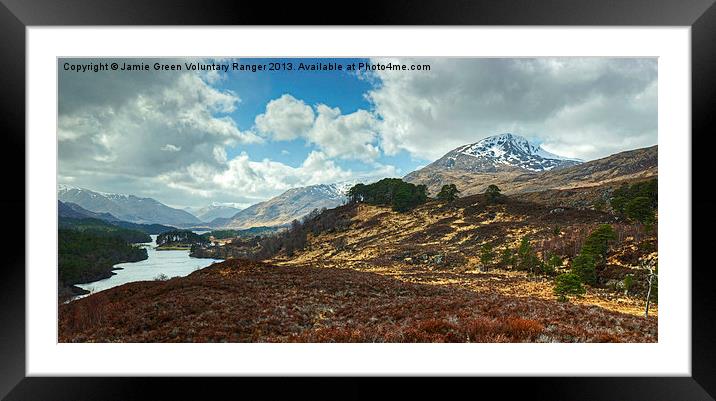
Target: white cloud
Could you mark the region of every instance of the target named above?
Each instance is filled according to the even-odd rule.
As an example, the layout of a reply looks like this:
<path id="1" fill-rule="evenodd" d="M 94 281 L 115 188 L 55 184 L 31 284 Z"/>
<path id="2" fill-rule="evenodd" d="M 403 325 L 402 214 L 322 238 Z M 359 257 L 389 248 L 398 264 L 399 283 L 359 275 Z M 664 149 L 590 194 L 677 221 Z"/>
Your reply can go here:
<path id="1" fill-rule="evenodd" d="M 580 58 L 546 59 L 419 59 L 420 64 L 430 63 L 432 71 L 400 72 L 380 71 L 367 77 L 374 86 L 365 96 L 372 108 L 344 114 L 338 107 L 319 103 L 310 105 L 288 93 L 267 103 L 264 112 L 254 118 L 254 126 L 240 129 L 229 114 L 241 107 L 240 94 L 215 87 L 228 77 L 217 73 L 60 73 L 58 109 L 59 180 L 103 191 L 131 193 L 154 197 L 166 203 L 204 205 L 208 202 L 251 204 L 276 195 L 292 187 L 350 180 L 407 174 L 380 158 L 404 150 L 417 158 L 432 160 L 456 147 L 501 132 L 513 132 L 542 141 L 546 150 L 566 156 L 588 159 L 656 143 L 657 72 L 655 60 Z M 301 139 L 315 148 L 298 167 L 272 160 L 252 160 L 247 152 L 231 158 L 226 147 L 252 143 L 266 143 L 283 156 L 290 153 L 275 141 L 289 141 Z M 353 171 L 338 164 L 342 160 L 359 160 L 369 167 L 367 171 Z"/>
<path id="2" fill-rule="evenodd" d="M 173 145 L 174 144 L 165 144 L 161 149 L 161 150 L 171 152 L 177 152 L 181 150 L 181 147 Z"/>
<path id="3" fill-rule="evenodd" d="M 314 151 L 310 153 L 301 165 L 297 167 L 292 167 L 285 164 L 267 159 L 260 161 L 251 161 L 246 153 L 241 154 L 227 163 L 227 168 L 213 177 L 213 183 L 224 189 L 232 189 L 241 188 L 252 194 L 264 194 L 268 196 L 277 194 L 293 187 L 345 180 L 352 176 L 352 172 L 342 169 L 338 166 L 323 153 Z"/>
<path id="4" fill-rule="evenodd" d="M 214 88 L 197 73 L 147 73 L 128 74 L 109 71 L 86 75 L 66 73 L 60 75 L 60 110 L 58 122 L 60 173 L 74 176 L 76 171 L 109 172 L 144 178 L 185 167 L 199 161 L 221 163 L 221 160 L 215 160 L 217 146 L 222 148 L 230 144 L 260 142 L 261 138 L 250 132 L 243 132 L 227 114 L 235 110 L 240 99 L 235 92 Z"/>
<path id="5" fill-rule="evenodd" d="M 373 115 L 365 110 L 358 110 L 350 114 L 344 115 L 339 108 L 333 108 L 323 104 L 316 105 L 315 109 L 308 105 L 302 100 L 297 99 L 289 94 L 285 94 L 267 103 L 265 112 L 254 119 L 257 132 L 276 141 L 283 141 L 301 138 L 316 146 L 329 157 L 336 157 L 344 159 L 371 161 L 380 156 L 380 150 L 377 143 L 377 123 Z"/>
<path id="6" fill-rule="evenodd" d="M 265 112 L 255 117 L 255 124 L 259 133 L 269 136 L 275 140 L 291 140 L 304 136 L 312 126 L 314 118 L 314 114 L 312 108 L 289 94 L 285 94 L 267 103 Z"/>
<path id="7" fill-rule="evenodd" d="M 380 150 L 375 143 L 377 140 L 376 121 L 370 113 L 362 109 L 347 115 L 341 114 L 340 108 L 331 108 L 320 103 L 316 108 L 317 116 L 313 126 L 307 135 L 307 139 L 316 145 L 330 157 L 336 157 L 369 161 L 380 156 Z"/>
<path id="8" fill-rule="evenodd" d="M 256 161 L 251 160 L 248 154 L 244 152 L 218 167 L 207 163 L 197 162 L 184 169 L 159 175 L 158 179 L 163 185 L 196 196 L 217 201 L 230 202 L 254 203 L 272 197 L 294 187 L 350 180 L 356 174 L 350 170 L 344 170 L 322 152 L 314 151 L 309 154 L 300 166 L 294 167 L 267 159 Z"/>
<path id="9" fill-rule="evenodd" d="M 657 68 L 655 59 L 557 58 L 529 59 L 443 59 L 395 60 L 382 59 L 375 61 L 409 63 L 414 61 L 431 65 L 431 70 L 402 72 L 378 71 L 374 77 L 380 83 L 366 94 L 380 120 L 379 128 L 382 149 L 389 155 L 405 150 L 418 157 L 432 161 L 454 148 L 498 133 L 513 132 L 534 140 L 543 140 L 546 148 L 566 156 L 591 159 L 629 148 L 654 145 L 657 139 L 656 96 Z"/>

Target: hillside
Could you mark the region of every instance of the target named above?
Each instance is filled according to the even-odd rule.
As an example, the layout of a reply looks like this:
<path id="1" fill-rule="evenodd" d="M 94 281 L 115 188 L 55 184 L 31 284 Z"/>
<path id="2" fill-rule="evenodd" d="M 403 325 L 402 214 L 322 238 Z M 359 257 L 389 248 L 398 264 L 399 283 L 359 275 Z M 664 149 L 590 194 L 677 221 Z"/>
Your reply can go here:
<path id="1" fill-rule="evenodd" d="M 649 318 L 643 318 L 646 273 L 643 263 L 656 257 L 656 232 L 609 213 L 589 209 L 555 208 L 508 197 L 496 204 L 481 195 L 472 195 L 449 203 L 430 201 L 402 214 L 389 207 L 350 203 L 311 218 L 322 221 L 320 228 L 307 220 L 306 246 L 290 255 L 281 250 L 263 262 L 233 258 L 183 277 L 161 282 L 142 282 L 119 286 L 60 308 L 60 341 L 152 341 L 381 342 L 657 342 L 658 307 L 653 306 Z M 524 271 L 498 257 L 506 248 L 516 252 L 526 237 L 539 261 L 554 253 L 564 258 L 554 274 L 567 271 L 589 234 L 602 224 L 610 224 L 617 236 L 609 247 L 606 264 L 598 269 L 595 286 L 587 286 L 585 295 L 560 303 L 553 294 L 553 276 Z M 484 244 L 490 245 L 497 256 L 489 264 L 482 255 Z M 262 242 L 246 241 L 246 257 Z M 626 292 L 623 287 L 630 276 Z"/>
<path id="2" fill-rule="evenodd" d="M 75 218 L 79 219 L 88 218 L 98 219 L 109 222 L 120 221 L 117 218 L 109 213 L 97 213 L 89 211 L 74 203 L 68 202 L 63 202 L 58 199 L 58 216 L 60 217 Z"/>
<path id="3" fill-rule="evenodd" d="M 544 259 L 550 254 L 560 255 L 565 262 L 556 272 L 568 270 L 570 260 L 578 253 L 588 234 L 601 224 L 610 224 L 617 232 L 617 241 L 612 245 L 607 265 L 597 271 L 597 287 L 591 289 L 582 301 L 588 304 L 598 304 L 613 310 L 637 314 L 642 312 L 643 300 L 623 298 L 609 289 L 630 274 L 636 279 L 633 289 L 635 295 L 645 289 L 645 273 L 639 262 L 656 256 L 656 233 L 638 224 L 633 224 L 609 213 L 567 207 L 555 208 L 509 198 L 502 204 L 490 204 L 482 194 L 460 199 L 450 205 L 433 202 L 423 205 L 408 213 L 397 213 L 385 208 L 359 204 L 352 218 L 350 229 L 311 236 L 307 250 L 294 257 L 279 256 L 273 259 L 275 263 L 292 265 L 313 264 L 382 273 L 409 281 L 461 283 L 472 288 L 484 288 L 494 283 L 485 282 L 480 275 L 463 273 L 482 271 L 485 267 L 481 260 L 482 245 L 490 244 L 495 255 L 494 267 L 504 270 L 507 277 L 524 279 L 530 289 L 523 294 L 553 299 L 551 281 L 532 281 L 499 261 L 502 251 L 509 249 L 516 252 L 523 238 L 529 238 L 531 245 L 538 257 Z M 509 285 L 502 289 L 513 296 L 521 291 L 520 286 Z"/>
<path id="4" fill-rule="evenodd" d="M 439 285 L 406 282 L 386 275 L 338 268 L 279 266 L 243 260 L 228 260 L 195 272 L 186 277 L 150 282 L 136 282 L 113 288 L 60 307 L 59 342 L 402 342 L 656 342 L 657 321 L 596 307 L 502 294 L 496 291 L 477 291 L 449 284 Z"/>
<path id="5" fill-rule="evenodd" d="M 142 231 L 124 228 L 112 224 L 102 220 L 91 218 L 78 218 L 60 217 L 58 221 L 58 228 L 61 230 L 70 230 L 86 232 L 95 236 L 112 236 L 120 238 L 125 241 L 131 243 L 144 243 L 151 242 L 151 237 L 146 233 Z"/>
<path id="6" fill-rule="evenodd" d="M 123 238 L 123 233 L 109 232 L 85 227 L 80 229 L 72 228 L 62 228 L 58 230 L 58 295 L 60 300 L 68 299 L 76 295 L 87 294 L 87 291 L 73 285 L 75 284 L 86 283 L 108 278 L 113 275 L 114 265 L 124 262 L 133 262 L 147 259 L 147 250 L 133 245 Z"/>
<path id="7" fill-rule="evenodd" d="M 444 184 L 455 184 L 464 196 L 483 192 L 491 184 L 497 185 L 504 193 L 509 194 L 543 191 L 553 189 L 563 189 L 594 186 L 629 179 L 640 179 L 657 176 L 658 172 L 658 147 L 654 146 L 619 153 L 597 160 L 541 171 L 533 171 L 515 166 L 501 166 L 492 170 L 474 170 L 463 168 L 447 168 L 444 163 L 445 157 L 426 167 L 406 175 L 404 179 L 409 182 L 427 185 L 430 194 L 435 195 Z"/>

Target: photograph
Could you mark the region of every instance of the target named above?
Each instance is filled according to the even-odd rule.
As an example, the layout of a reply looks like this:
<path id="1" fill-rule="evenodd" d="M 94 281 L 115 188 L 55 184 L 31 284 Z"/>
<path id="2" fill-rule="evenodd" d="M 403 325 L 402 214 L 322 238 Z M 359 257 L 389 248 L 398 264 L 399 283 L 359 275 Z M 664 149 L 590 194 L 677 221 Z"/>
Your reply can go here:
<path id="1" fill-rule="evenodd" d="M 56 147 L 57 227 L 57 249 L 55 274 L 57 279 L 57 330 L 60 343 L 658 343 L 658 74 L 659 57 L 436 57 L 272 58 L 198 57 L 57 58 L 57 116 Z"/>

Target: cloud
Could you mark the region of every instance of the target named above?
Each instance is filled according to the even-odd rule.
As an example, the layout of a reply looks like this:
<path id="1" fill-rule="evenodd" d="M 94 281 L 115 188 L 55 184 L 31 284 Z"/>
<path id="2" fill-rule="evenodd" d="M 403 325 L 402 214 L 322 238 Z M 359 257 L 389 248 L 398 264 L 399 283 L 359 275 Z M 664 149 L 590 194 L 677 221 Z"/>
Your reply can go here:
<path id="1" fill-rule="evenodd" d="M 232 115 L 242 107 L 240 94 L 219 87 L 232 76 L 213 72 L 101 72 L 84 74 L 60 70 L 58 115 L 59 181 L 102 191 L 131 193 L 155 198 L 170 205 L 205 205 L 211 202 L 251 204 L 276 195 L 292 187 L 349 180 L 400 176 L 408 172 L 386 163 L 390 156 L 406 151 L 418 162 L 434 160 L 453 148 L 502 132 L 514 132 L 541 143 L 547 150 L 564 156 L 591 159 L 627 149 L 653 145 L 657 139 L 657 67 L 655 59 L 557 58 L 531 59 L 462 59 L 447 58 L 414 60 L 432 67 L 430 71 L 379 71 L 362 76 L 373 86 L 364 95 L 369 105 L 345 115 L 338 106 L 320 103 L 310 104 L 287 93 L 266 103 L 263 113 L 253 117 L 253 126 L 239 128 Z M 244 144 L 263 144 L 282 156 L 288 154 L 284 141 L 302 140 L 313 149 L 298 167 L 269 159 L 253 160 L 247 151 L 231 157 L 226 149 Z M 412 60 L 384 60 L 407 64 Z M 128 60 L 101 60 L 121 63 Z"/>
<path id="2" fill-rule="evenodd" d="M 282 96 L 267 103 L 265 112 L 255 117 L 255 124 L 259 133 L 269 136 L 275 140 L 292 140 L 304 136 L 313 125 L 314 115 L 312 108 L 299 100 L 288 94 Z"/>
<path id="3" fill-rule="evenodd" d="M 180 171 L 169 172 L 158 176 L 158 180 L 165 186 L 196 196 L 216 201 L 229 202 L 254 203 L 277 195 L 291 188 L 302 186 L 343 181 L 352 179 L 356 173 L 341 168 L 324 153 L 314 150 L 306 158 L 301 165 L 294 167 L 268 159 L 253 161 L 245 151 L 219 167 L 207 163 L 197 162 Z"/>
<path id="4" fill-rule="evenodd" d="M 161 150 L 171 152 L 177 152 L 181 150 L 181 147 L 176 146 L 172 144 L 165 144 L 161 149 Z"/>
<path id="5" fill-rule="evenodd" d="M 308 105 L 302 100 L 297 99 L 289 94 L 285 94 L 268 102 L 264 113 L 258 115 L 255 119 L 255 128 L 258 133 L 275 141 L 286 141 L 301 138 L 316 146 L 329 157 L 367 161 L 371 161 L 380 156 L 380 150 L 377 143 L 377 121 L 371 113 L 365 110 L 358 110 L 353 113 L 344 115 L 339 108 L 320 104 L 316 105 L 315 109 Z"/>
<path id="6" fill-rule="evenodd" d="M 253 133 L 240 130 L 229 114 L 235 110 L 241 99 L 236 93 L 211 86 L 200 74 L 188 72 L 164 73 L 150 71 L 130 73 L 114 71 L 85 74 L 61 72 L 59 79 L 59 93 L 58 142 L 61 174 L 74 176 L 77 171 L 100 173 L 109 172 L 144 178 L 183 168 L 199 161 L 220 164 L 216 157 L 216 148 L 233 144 L 258 142 L 262 139 Z"/>
<path id="7" fill-rule="evenodd" d="M 380 120 L 378 128 L 383 151 L 390 156 L 404 149 L 417 157 L 432 161 L 454 148 L 498 133 L 513 132 L 543 143 L 545 148 L 565 156 L 592 159 L 630 148 L 654 145 L 657 139 L 657 64 L 655 59 L 563 58 L 518 59 L 441 59 L 398 60 L 378 59 L 374 61 L 431 64 L 431 70 L 402 72 L 378 71 L 371 77 L 380 83 L 366 94 Z"/>
<path id="8" fill-rule="evenodd" d="M 380 155 L 380 150 L 376 144 L 377 138 L 376 127 L 377 123 L 372 114 L 362 109 L 347 115 L 342 115 L 339 108 L 333 108 L 320 104 L 316 107 L 317 116 L 313 126 L 307 135 L 307 139 L 315 144 L 329 156 L 367 161 L 373 160 Z"/>
<path id="9" fill-rule="evenodd" d="M 228 168 L 213 177 L 213 183 L 225 189 L 243 188 L 249 192 L 255 194 L 273 194 L 284 191 L 293 187 L 345 180 L 352 176 L 352 172 L 344 170 L 339 167 L 323 153 L 314 151 L 310 153 L 299 167 L 292 167 L 285 164 L 267 159 L 260 161 L 251 161 L 245 152 L 228 162 Z"/>
<path id="10" fill-rule="evenodd" d="M 370 143 L 378 138 L 372 130 L 374 119 L 366 110 L 343 116 L 339 109 L 321 105 L 312 107 L 287 94 L 268 103 L 264 113 L 256 117 L 254 131 L 240 129 L 230 115 L 242 103 L 239 94 L 212 86 L 226 77 L 220 75 L 188 72 L 166 73 L 97 73 L 83 75 L 60 73 L 60 90 L 58 136 L 60 166 L 59 181 L 81 185 L 95 190 L 130 193 L 152 197 L 171 205 L 201 205 L 211 202 L 250 204 L 275 196 L 293 187 L 350 180 L 357 174 L 368 175 L 389 171 L 391 167 L 375 163 L 375 171 L 354 172 L 340 167 L 332 158 L 339 157 L 371 158 L 379 149 Z M 230 159 L 226 147 L 275 140 L 290 140 L 298 137 L 316 145 L 318 150 L 310 152 L 301 165 L 296 167 L 268 159 L 254 161 L 246 151 Z M 121 63 L 127 60 L 102 60 Z"/>

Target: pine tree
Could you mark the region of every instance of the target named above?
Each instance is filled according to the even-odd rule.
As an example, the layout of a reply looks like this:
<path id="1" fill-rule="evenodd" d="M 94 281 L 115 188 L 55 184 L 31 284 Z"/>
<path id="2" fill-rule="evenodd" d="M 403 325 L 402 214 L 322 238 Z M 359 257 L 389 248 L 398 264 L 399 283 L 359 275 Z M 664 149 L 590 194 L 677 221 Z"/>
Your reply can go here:
<path id="1" fill-rule="evenodd" d="M 556 270 L 562 266 L 562 260 L 557 254 L 552 254 L 542 265 L 542 272 L 547 275 L 553 275 L 556 271 Z"/>
<path id="2" fill-rule="evenodd" d="M 492 246 L 488 243 L 484 243 L 481 248 L 480 259 L 481 264 L 484 266 L 484 270 L 491 266 L 494 260 L 495 255 Z"/>
<path id="3" fill-rule="evenodd" d="M 591 254 L 581 254 L 574 257 L 572 261 L 572 272 L 580 278 L 581 282 L 592 285 L 596 284 L 596 272 L 594 258 Z"/>
<path id="4" fill-rule="evenodd" d="M 486 190 L 485 194 L 487 198 L 490 203 L 496 203 L 502 199 L 501 191 L 499 187 L 493 184 L 490 184 Z"/>
<path id="5" fill-rule="evenodd" d="M 581 296 L 586 292 L 582 285 L 580 277 L 573 273 L 565 273 L 556 277 L 555 281 L 555 285 L 553 290 L 559 301 L 563 302 L 568 300 L 568 296 Z"/>
<path id="6" fill-rule="evenodd" d="M 588 236 L 580 252 L 582 254 L 590 254 L 594 259 L 594 263 L 601 265 L 606 260 L 606 256 L 608 252 L 610 241 L 617 239 L 616 234 L 610 224 L 602 224 Z"/>
<path id="7" fill-rule="evenodd" d="M 643 224 L 652 224 L 655 220 L 655 214 L 649 198 L 642 196 L 633 199 L 628 202 L 625 207 L 625 213 L 628 218 L 639 222 Z"/>
<path id="8" fill-rule="evenodd" d="M 500 259 L 500 265 L 505 268 L 512 268 L 514 264 L 514 258 L 515 260 L 514 252 L 511 248 L 507 247 L 501 252 Z"/>
<path id="9" fill-rule="evenodd" d="M 530 273 L 534 273 L 539 261 L 531 245 L 528 237 L 524 237 L 521 242 L 517 254 L 517 265 L 519 270 L 529 271 Z"/>
<path id="10" fill-rule="evenodd" d="M 458 198 L 459 191 L 455 184 L 447 184 L 443 185 L 439 193 L 437 194 L 437 198 L 444 201 L 451 202 Z"/>

